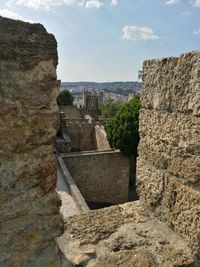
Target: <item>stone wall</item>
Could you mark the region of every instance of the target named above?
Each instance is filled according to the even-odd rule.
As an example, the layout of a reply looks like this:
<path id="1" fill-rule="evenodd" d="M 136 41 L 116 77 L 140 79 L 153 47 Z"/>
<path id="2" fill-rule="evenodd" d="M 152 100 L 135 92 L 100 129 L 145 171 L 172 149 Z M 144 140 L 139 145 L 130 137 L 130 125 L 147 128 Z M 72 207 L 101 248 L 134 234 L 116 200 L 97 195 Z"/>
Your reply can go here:
<path id="1" fill-rule="evenodd" d="M 23 266 L 52 267 L 59 266 L 54 239 L 63 232 L 63 223 L 59 214 L 60 202 L 55 192 L 56 180 L 56 168 L 51 146 L 54 141 L 59 119 L 56 101 L 59 83 L 56 76 L 57 56 L 57 45 L 54 36 L 47 33 L 43 26 L 39 24 L 31 24 L 0 17 L 0 133 L 0 206 L 0 266 L 6 266 L 18 267 Z"/>
<path id="2" fill-rule="evenodd" d="M 64 113 L 60 113 L 61 117 L 60 116 L 61 124 L 61 135 L 64 137 L 65 134 L 70 140 L 71 149 L 73 152 L 82 151 L 96 150 L 100 151 L 105 150 L 111 150 L 111 149 L 108 142 L 106 133 L 104 127 L 101 122 L 94 122 L 92 118 L 90 117 L 86 119 L 68 118 L 66 118 Z M 63 154 L 61 146 L 57 143 L 58 150 Z M 67 148 L 65 152 L 68 152 Z M 60 147 L 61 149 L 58 148 Z"/>
<path id="3" fill-rule="evenodd" d="M 129 158 L 124 157 L 120 152 L 112 151 L 110 152 L 76 153 L 66 155 L 63 159 L 68 169 L 73 177 L 81 192 L 83 196 L 87 202 L 98 202 L 114 204 L 124 203 L 124 202 L 128 201 L 129 172 Z"/>
<path id="4" fill-rule="evenodd" d="M 182 55 L 178 58 L 166 58 L 159 60 L 149 60 L 144 62 L 143 69 L 143 87 L 141 95 L 142 108 L 140 115 L 140 133 L 141 139 L 139 147 L 139 157 L 137 166 L 138 191 L 142 202 L 152 208 L 153 212 L 169 224 L 175 231 L 179 233 L 192 249 L 196 257 L 200 262 L 200 50 Z"/>
<path id="5" fill-rule="evenodd" d="M 84 109 L 79 109 L 74 106 L 59 106 L 61 117 L 61 135 L 66 134 L 70 138 L 71 142 L 71 149 L 75 152 L 80 151 L 99 150 L 97 151 L 106 150 L 110 150 L 110 147 L 107 138 L 105 130 L 103 125 L 104 121 L 96 121 L 95 123 L 94 117 L 90 117 L 88 110 Z M 56 146 L 61 148 L 59 151 L 63 151 L 61 146 Z"/>
<path id="6" fill-rule="evenodd" d="M 96 150 L 96 142 L 95 137 L 94 124 L 88 123 L 87 121 L 81 120 L 75 120 L 67 121 L 66 119 L 66 131 L 71 141 L 71 147 L 72 151 L 81 151 Z"/>

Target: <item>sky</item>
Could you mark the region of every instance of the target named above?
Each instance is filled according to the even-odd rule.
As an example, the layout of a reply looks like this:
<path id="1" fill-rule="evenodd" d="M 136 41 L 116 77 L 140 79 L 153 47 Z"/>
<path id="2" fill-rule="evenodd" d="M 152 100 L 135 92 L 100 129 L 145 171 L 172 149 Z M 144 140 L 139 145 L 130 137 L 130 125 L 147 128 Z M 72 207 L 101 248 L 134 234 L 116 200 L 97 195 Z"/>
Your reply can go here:
<path id="1" fill-rule="evenodd" d="M 57 40 L 58 44 L 59 63 L 57 71 L 59 79 L 63 81 L 94 81 L 98 82 L 119 81 L 133 81 L 137 80 L 138 70 L 142 69 L 142 64 L 144 60 L 149 59 L 173 56 L 178 56 L 183 53 L 188 51 L 200 49 L 200 0 L 88 0 L 0 0 L 0 15 L 6 17 L 28 21 L 32 23 L 42 23 L 49 32 L 54 34 Z"/>

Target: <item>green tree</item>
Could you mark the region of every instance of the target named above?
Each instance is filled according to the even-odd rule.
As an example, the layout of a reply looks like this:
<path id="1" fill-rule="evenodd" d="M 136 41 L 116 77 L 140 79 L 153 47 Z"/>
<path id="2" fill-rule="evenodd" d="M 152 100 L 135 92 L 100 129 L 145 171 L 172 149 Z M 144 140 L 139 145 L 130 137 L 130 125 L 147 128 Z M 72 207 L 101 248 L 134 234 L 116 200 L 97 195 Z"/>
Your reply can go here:
<path id="1" fill-rule="evenodd" d="M 105 127 L 107 134 L 107 138 L 111 147 L 115 149 L 119 149 L 124 155 L 129 156 L 130 160 L 129 187 L 130 186 L 132 192 L 129 197 L 129 200 L 135 200 L 139 198 L 136 191 L 136 160 L 138 155 L 137 153 L 137 149 L 139 141 L 139 119 L 140 101 L 139 97 L 135 97 L 120 108 L 118 112 L 106 123 Z"/>
<path id="2" fill-rule="evenodd" d="M 140 102 L 139 97 L 135 97 L 127 103 L 123 105 L 115 115 L 106 123 L 105 128 L 107 133 L 107 137 L 110 145 L 112 148 L 119 149 L 121 150 L 123 154 L 128 155 L 133 155 L 137 158 L 137 149 L 139 141 L 139 130 L 138 132 L 139 124 L 139 118 Z"/>
<path id="3" fill-rule="evenodd" d="M 67 90 L 66 89 L 62 91 L 61 91 L 57 99 L 57 104 L 60 105 L 73 105 L 74 98 L 71 93 Z"/>
<path id="4" fill-rule="evenodd" d="M 122 106 L 123 105 L 122 101 L 118 100 L 116 101 L 110 98 L 106 100 L 102 105 L 100 109 L 101 115 L 105 118 L 112 118 Z"/>

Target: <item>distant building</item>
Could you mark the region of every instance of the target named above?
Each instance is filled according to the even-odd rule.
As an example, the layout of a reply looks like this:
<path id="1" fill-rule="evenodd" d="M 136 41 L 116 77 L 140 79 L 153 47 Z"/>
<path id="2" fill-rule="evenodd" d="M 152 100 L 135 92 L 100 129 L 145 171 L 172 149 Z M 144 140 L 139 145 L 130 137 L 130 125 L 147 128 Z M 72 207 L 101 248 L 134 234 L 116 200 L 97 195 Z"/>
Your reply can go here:
<path id="1" fill-rule="evenodd" d="M 98 111 L 103 103 L 103 97 L 104 93 L 103 92 L 89 91 L 83 91 L 83 106 L 86 110 L 91 111 Z"/>

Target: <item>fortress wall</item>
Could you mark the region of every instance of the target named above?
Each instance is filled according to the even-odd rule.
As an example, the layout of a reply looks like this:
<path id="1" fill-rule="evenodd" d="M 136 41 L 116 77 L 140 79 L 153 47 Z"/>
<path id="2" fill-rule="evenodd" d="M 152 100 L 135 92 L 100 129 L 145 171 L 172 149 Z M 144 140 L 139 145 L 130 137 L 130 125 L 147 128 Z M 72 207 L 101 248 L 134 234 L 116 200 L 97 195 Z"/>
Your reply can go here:
<path id="1" fill-rule="evenodd" d="M 96 124 L 92 122 L 91 123 L 89 119 L 85 119 L 67 118 L 63 117 L 61 118 L 62 130 L 63 134 L 67 134 L 70 138 L 71 142 L 72 151 L 83 151 L 96 150 L 100 151 L 105 150 L 111 150 L 111 149 L 107 140 L 106 132 L 105 131 L 104 126 L 100 124 Z"/>
<path id="2" fill-rule="evenodd" d="M 140 115 L 140 134 L 141 140 L 139 146 L 139 157 L 137 165 L 137 180 L 138 191 L 141 201 L 150 207 L 156 214 L 170 225 L 189 245 L 193 250 L 200 262 L 200 154 L 200 50 L 182 55 L 178 58 L 166 58 L 158 60 L 149 60 L 144 62 L 143 69 L 143 86 L 141 96 L 142 107 Z"/>
<path id="3" fill-rule="evenodd" d="M 96 143 L 95 138 L 94 125 L 89 123 L 83 123 L 77 120 L 71 123 L 67 123 L 67 135 L 70 137 L 71 141 L 71 145 L 72 151 L 81 151 L 96 150 Z"/>
<path id="4" fill-rule="evenodd" d="M 124 157 L 120 152 L 113 151 L 111 152 L 86 153 L 74 154 L 69 154 L 62 158 L 74 179 L 81 192 L 83 196 L 87 202 L 101 202 L 115 204 L 123 203 L 128 201 L 129 172 L 129 158 Z"/>
<path id="5" fill-rule="evenodd" d="M 86 124 L 82 126 L 81 132 L 80 147 L 80 151 L 96 150 L 96 142 L 95 138 L 94 125 L 90 124 Z"/>
<path id="6" fill-rule="evenodd" d="M 62 234 L 63 230 L 63 223 L 59 214 L 60 202 L 55 192 L 56 180 L 56 168 L 52 148 L 58 126 L 59 118 L 56 100 L 59 84 L 56 77 L 57 55 L 57 44 L 53 35 L 47 33 L 44 27 L 39 24 L 32 24 L 0 17 L 0 124 L 0 221 L 0 266 L 9 267 L 33 266 L 42 267 L 52 267 L 59 266 L 54 238 Z"/>

